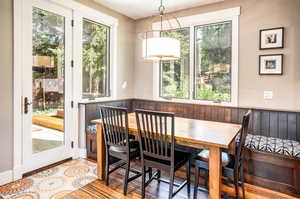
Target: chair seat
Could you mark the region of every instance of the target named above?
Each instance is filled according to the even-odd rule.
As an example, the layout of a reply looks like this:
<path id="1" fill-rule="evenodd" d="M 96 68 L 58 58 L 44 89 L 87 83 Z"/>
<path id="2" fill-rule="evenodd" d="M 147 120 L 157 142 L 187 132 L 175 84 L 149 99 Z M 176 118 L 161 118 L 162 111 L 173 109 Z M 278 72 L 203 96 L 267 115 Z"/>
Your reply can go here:
<path id="1" fill-rule="evenodd" d="M 175 169 L 179 168 L 185 164 L 188 161 L 190 154 L 180 151 L 176 151 L 175 149 L 174 154 L 174 163 Z M 162 164 L 166 166 L 171 166 L 171 161 L 163 160 L 148 156 L 144 156 L 144 159 L 147 161 L 158 162 L 156 163 Z"/>
<path id="2" fill-rule="evenodd" d="M 228 165 L 230 163 L 231 159 L 229 154 L 225 152 L 222 152 L 222 166 L 224 167 Z M 209 160 L 209 150 L 202 150 L 198 155 L 197 157 L 200 158 L 200 159 L 208 162 Z"/>
<path id="3" fill-rule="evenodd" d="M 131 139 L 129 140 L 130 152 L 135 152 L 139 150 L 139 142 L 135 140 Z M 127 152 L 125 147 L 115 146 L 110 146 L 109 151 L 112 152 L 121 153 L 125 153 Z"/>

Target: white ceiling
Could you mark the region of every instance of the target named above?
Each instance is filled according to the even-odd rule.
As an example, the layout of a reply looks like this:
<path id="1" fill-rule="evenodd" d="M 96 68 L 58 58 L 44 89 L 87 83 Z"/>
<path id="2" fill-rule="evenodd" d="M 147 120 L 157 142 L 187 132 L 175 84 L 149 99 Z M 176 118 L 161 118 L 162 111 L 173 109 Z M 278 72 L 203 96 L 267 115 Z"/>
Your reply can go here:
<path id="1" fill-rule="evenodd" d="M 93 0 L 96 2 L 105 6 L 109 8 L 125 15 L 129 17 L 134 19 L 138 19 L 158 14 L 158 8 L 160 4 L 160 0 Z M 193 7 L 203 5 L 219 2 L 223 1 L 225 0 L 163 0 L 163 4 L 166 8 L 166 12 L 171 12 L 184 9 Z"/>

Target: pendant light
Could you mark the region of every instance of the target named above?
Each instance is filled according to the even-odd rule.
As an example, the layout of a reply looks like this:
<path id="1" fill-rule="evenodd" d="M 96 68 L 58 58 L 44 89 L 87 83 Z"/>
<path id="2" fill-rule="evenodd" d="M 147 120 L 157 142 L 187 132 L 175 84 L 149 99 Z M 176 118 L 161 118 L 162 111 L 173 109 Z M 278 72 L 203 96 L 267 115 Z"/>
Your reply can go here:
<path id="1" fill-rule="evenodd" d="M 161 1 L 161 3 L 158 9 L 159 13 L 160 21 L 160 30 L 153 30 L 153 29 L 142 34 L 144 35 L 143 42 L 143 58 L 146 60 L 156 61 L 165 60 L 173 60 L 180 59 L 180 41 L 177 39 L 169 37 L 162 36 L 161 32 L 171 30 L 176 28 L 172 27 L 169 27 L 169 29 L 163 29 L 163 20 L 167 21 L 170 26 L 171 26 L 171 21 L 166 17 L 165 10 L 162 0 Z M 180 24 L 177 18 L 176 18 L 172 16 L 172 17 L 179 27 L 176 27 L 181 28 Z"/>

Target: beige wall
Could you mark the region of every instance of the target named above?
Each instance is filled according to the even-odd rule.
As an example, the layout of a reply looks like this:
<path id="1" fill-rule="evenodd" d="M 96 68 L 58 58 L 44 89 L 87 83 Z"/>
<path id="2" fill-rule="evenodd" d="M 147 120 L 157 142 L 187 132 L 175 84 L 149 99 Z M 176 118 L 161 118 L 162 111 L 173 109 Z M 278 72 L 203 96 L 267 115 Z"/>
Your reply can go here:
<path id="1" fill-rule="evenodd" d="M 12 117 L 13 108 L 12 105 L 13 93 L 12 74 L 13 70 L 12 65 L 12 32 L 13 34 L 12 25 L 12 0 L 1 0 L 0 3 L 0 66 L 0 172 L 2 172 L 12 168 L 13 158 L 13 150 L 12 143 L 13 137 L 12 130 L 13 132 Z"/>
<path id="2" fill-rule="evenodd" d="M 225 2 L 194 8 L 176 12 L 176 16 L 186 16 L 235 7 L 241 6 L 239 49 L 239 106 L 268 108 L 294 110 L 300 110 L 300 38 L 300 0 L 225 0 Z M 140 40 L 137 39 L 135 53 L 135 97 L 151 99 L 153 91 L 152 64 L 143 62 L 141 58 L 141 49 L 142 45 Z M 284 26 L 286 31 L 285 38 L 285 48 L 282 50 L 270 50 L 258 51 L 259 39 L 259 29 L 278 27 Z M 284 60 L 284 76 L 258 76 L 258 56 L 262 54 L 270 54 L 272 53 L 282 53 L 285 55 Z M 144 31 L 149 27 L 150 19 L 143 19 L 136 22 L 136 33 Z M 273 91 L 273 100 L 265 101 L 263 98 L 263 91 Z"/>

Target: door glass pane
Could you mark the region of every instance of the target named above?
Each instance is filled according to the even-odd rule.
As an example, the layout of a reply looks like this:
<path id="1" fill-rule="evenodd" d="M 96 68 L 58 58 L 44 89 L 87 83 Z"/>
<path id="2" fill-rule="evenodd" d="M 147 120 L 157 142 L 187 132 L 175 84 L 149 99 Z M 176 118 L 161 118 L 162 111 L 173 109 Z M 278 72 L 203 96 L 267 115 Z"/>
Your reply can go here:
<path id="1" fill-rule="evenodd" d="M 46 11 L 37 8 L 33 8 L 33 28 L 32 26 L 33 39 L 32 37 L 33 45 L 32 88 L 32 106 L 33 110 L 32 119 L 32 151 L 35 153 L 62 146 L 64 142 L 64 69 L 65 65 L 64 61 L 65 47 L 65 20 L 62 16 Z"/>
<path id="2" fill-rule="evenodd" d="M 225 23 L 210 24 L 202 26 L 197 26 L 195 29 L 195 98 L 200 100 L 204 100 L 218 102 L 231 102 L 231 68 L 232 46 L 232 27 L 231 22 L 223 22 Z"/>
<path id="3" fill-rule="evenodd" d="M 189 80 L 190 72 L 189 68 L 190 62 L 190 28 L 184 28 L 175 30 L 161 32 L 161 36 L 166 37 L 176 38 L 180 41 L 181 51 L 181 59 L 173 61 L 161 61 L 161 69 L 160 76 L 161 86 L 160 93 L 161 97 L 180 98 L 189 98 Z"/>
<path id="4" fill-rule="evenodd" d="M 83 98 L 92 98 L 109 96 L 109 35 L 110 29 L 106 26 L 84 19 L 83 22 L 83 68 L 82 72 L 83 82 L 82 81 Z"/>

